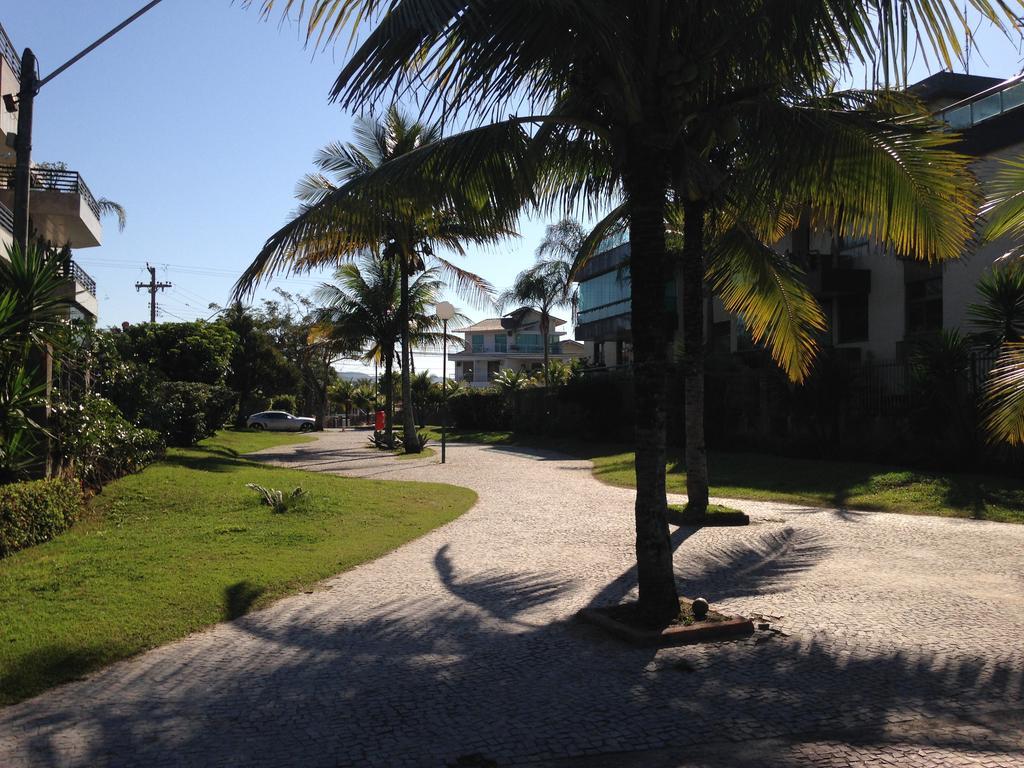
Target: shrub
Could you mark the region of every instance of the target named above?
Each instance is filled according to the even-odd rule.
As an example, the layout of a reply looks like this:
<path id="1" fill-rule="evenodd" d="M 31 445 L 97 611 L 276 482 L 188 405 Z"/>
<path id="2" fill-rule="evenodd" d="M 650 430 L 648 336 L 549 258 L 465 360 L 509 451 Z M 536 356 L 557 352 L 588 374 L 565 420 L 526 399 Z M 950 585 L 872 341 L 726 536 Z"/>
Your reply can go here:
<path id="1" fill-rule="evenodd" d="M 55 406 L 59 456 L 63 464 L 88 487 L 98 488 L 122 476 L 136 472 L 163 455 L 165 446 L 161 435 L 154 430 L 138 428 L 128 422 L 113 403 L 97 395 L 87 395 L 83 403 L 76 405 L 59 405 Z"/>
<path id="2" fill-rule="evenodd" d="M 83 502 L 81 487 L 77 482 L 64 479 L 56 479 L 16 483 L 0 486 L 0 559 L 18 550 L 49 540 L 69 528 L 81 513 Z"/>
<path id="3" fill-rule="evenodd" d="M 468 389 L 449 398 L 449 408 L 455 425 L 461 430 L 505 430 L 510 428 L 512 421 L 507 398 L 496 389 L 476 390 Z"/>
<path id="4" fill-rule="evenodd" d="M 156 387 L 150 405 L 143 419 L 145 425 L 160 432 L 170 445 L 187 446 L 211 435 L 229 421 L 235 409 L 235 395 L 233 391 L 225 387 L 194 382 L 164 382 Z"/>
<path id="5" fill-rule="evenodd" d="M 287 394 L 272 396 L 269 410 L 284 411 L 294 414 L 297 414 L 298 408 L 297 399 L 295 395 Z"/>

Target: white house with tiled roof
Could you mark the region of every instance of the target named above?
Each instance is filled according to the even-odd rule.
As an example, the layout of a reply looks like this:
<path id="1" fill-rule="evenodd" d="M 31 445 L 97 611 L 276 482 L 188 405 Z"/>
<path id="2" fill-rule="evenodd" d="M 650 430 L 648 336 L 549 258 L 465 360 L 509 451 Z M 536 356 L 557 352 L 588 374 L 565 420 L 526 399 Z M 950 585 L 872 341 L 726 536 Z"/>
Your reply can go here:
<path id="1" fill-rule="evenodd" d="M 500 371 L 508 369 L 533 373 L 543 368 L 543 351 L 539 312 L 529 308 L 522 308 L 503 317 L 486 319 L 465 328 L 455 329 L 453 333 L 464 334 L 465 347 L 462 351 L 448 355 L 455 366 L 455 378 L 475 387 L 486 387 Z M 566 324 L 565 320 L 550 315 L 549 322 L 549 359 L 568 363 L 584 356 L 584 344 L 564 338 L 565 332 L 556 329 Z"/>

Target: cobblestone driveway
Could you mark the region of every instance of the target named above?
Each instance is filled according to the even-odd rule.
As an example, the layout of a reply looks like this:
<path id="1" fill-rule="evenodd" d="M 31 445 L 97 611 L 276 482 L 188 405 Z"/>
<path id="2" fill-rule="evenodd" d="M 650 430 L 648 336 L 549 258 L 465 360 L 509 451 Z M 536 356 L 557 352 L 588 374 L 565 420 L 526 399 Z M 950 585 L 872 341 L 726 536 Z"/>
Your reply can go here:
<path id="1" fill-rule="evenodd" d="M 266 459 L 321 471 L 377 477 L 444 481 L 475 488 L 481 500 L 467 515 L 382 558 L 330 579 L 320 589 L 143 655 L 0 712 L 0 766 L 446 766 L 703 766 L 772 765 L 1024 766 L 1024 526 L 739 502 L 755 522 L 743 529 L 673 530 L 681 591 L 706 596 L 723 609 L 769 616 L 775 629 L 742 641 L 654 651 L 628 647 L 570 619 L 585 604 L 617 600 L 632 591 L 632 492 L 601 485 L 591 477 L 588 463 L 541 452 L 459 445 L 451 448 L 446 466 L 433 459 L 399 461 L 367 453 L 360 433 L 329 432 L 316 442 L 275 450 Z"/>

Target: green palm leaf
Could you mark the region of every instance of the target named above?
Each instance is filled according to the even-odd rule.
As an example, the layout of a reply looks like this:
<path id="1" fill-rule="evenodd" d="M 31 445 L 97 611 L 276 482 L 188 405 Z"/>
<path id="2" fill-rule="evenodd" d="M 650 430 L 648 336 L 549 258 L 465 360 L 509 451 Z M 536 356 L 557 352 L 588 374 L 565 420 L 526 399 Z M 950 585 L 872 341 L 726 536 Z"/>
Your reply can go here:
<path id="1" fill-rule="evenodd" d="M 985 399 L 988 410 L 984 425 L 993 441 L 1004 441 L 1012 445 L 1024 445 L 1024 343 L 1005 344 L 996 365 L 993 369 L 986 387 Z"/>
<path id="2" fill-rule="evenodd" d="M 818 303 L 807 287 L 803 273 L 784 255 L 766 245 L 746 230 L 737 227 L 719 237 L 712 250 L 707 272 L 707 280 L 728 311 L 739 314 L 755 341 L 765 343 L 774 359 L 793 381 L 802 382 L 812 369 L 818 346 L 816 336 L 827 329 L 825 317 Z"/>

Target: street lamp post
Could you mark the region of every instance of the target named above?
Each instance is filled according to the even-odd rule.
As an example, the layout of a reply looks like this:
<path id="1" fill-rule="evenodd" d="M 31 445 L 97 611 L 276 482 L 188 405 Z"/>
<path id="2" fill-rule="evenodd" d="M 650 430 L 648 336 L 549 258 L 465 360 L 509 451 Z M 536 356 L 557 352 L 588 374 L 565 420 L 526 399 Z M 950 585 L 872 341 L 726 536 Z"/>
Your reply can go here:
<path id="1" fill-rule="evenodd" d="M 455 309 L 453 305 L 447 302 L 442 302 L 436 305 L 436 316 L 443 321 L 443 345 L 442 368 L 442 404 L 441 445 L 441 464 L 446 463 L 446 431 L 448 411 L 447 404 L 447 376 L 446 372 L 447 354 L 447 322 L 455 316 Z"/>

